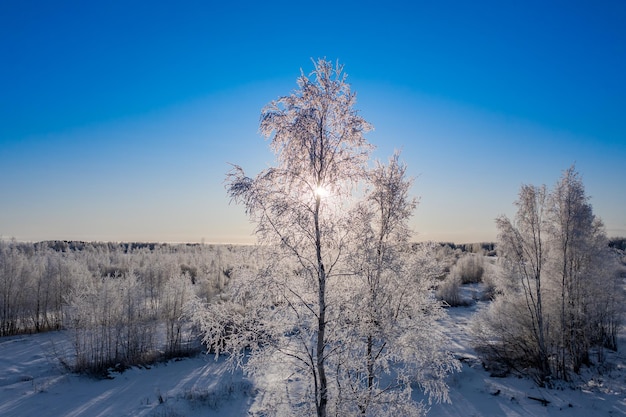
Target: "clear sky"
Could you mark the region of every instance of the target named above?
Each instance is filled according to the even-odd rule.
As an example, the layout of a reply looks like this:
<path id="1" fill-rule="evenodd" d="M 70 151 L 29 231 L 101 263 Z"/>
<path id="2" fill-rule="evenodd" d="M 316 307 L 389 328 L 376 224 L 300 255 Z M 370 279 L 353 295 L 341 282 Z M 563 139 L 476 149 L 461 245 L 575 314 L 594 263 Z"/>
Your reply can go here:
<path id="1" fill-rule="evenodd" d="M 223 182 L 230 163 L 242 165 L 251 176 L 274 162 L 266 142 L 258 133 L 259 112 L 265 104 L 294 90 L 301 68 L 308 73 L 313 67 L 311 60 L 322 57 L 345 64 L 361 115 L 376 127 L 367 137 L 377 148 L 375 156 L 384 160 L 398 147 L 416 180 L 413 194 L 421 198 L 413 223 L 417 240 L 470 242 L 496 239 L 494 220 L 500 214 L 512 215 L 520 184 L 552 185 L 573 162 L 581 174 L 596 215 L 604 220 L 609 235 L 626 236 L 626 3 L 622 1 L 356 1 L 352 2 L 238 1 L 159 2 L 155 1 L 47 1 L 5 0 L 0 3 L 0 237 L 31 241 L 50 239 L 118 241 L 213 242 L 253 242 L 252 229 L 240 206 L 229 205 Z"/>

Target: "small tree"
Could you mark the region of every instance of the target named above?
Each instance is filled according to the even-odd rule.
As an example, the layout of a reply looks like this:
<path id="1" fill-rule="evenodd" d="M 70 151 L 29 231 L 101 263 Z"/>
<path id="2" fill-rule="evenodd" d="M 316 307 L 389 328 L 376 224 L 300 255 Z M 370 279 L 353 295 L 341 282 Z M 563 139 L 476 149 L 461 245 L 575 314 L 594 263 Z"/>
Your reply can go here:
<path id="1" fill-rule="evenodd" d="M 514 223 L 504 216 L 498 218 L 496 222 L 499 232 L 498 250 L 503 262 L 508 277 L 514 280 L 514 292 L 519 292 L 524 301 L 525 312 L 528 316 L 533 347 L 529 359 L 540 371 L 539 379 L 543 380 L 550 375 L 549 355 L 546 343 L 547 323 L 544 316 L 542 283 L 546 280 L 545 276 L 545 269 L 548 247 L 546 243 L 547 233 L 546 229 L 547 195 L 545 186 L 537 187 L 530 185 L 525 185 L 521 188 L 516 205 L 518 209 Z"/>
<path id="2" fill-rule="evenodd" d="M 167 356 L 175 356 L 183 353 L 184 321 L 183 321 L 185 305 L 191 297 L 192 291 L 190 282 L 191 278 L 186 274 L 172 276 L 166 283 L 162 292 L 160 305 L 161 317 L 165 322 L 166 330 L 166 345 L 165 350 Z"/>
<path id="3" fill-rule="evenodd" d="M 406 177 L 406 165 L 400 162 L 397 152 L 386 166 L 378 162 L 368 177 L 370 188 L 352 227 L 358 232 L 353 241 L 358 242 L 350 259 L 354 274 L 347 289 L 346 311 L 342 316 L 342 330 L 345 335 L 345 341 L 340 350 L 342 354 L 336 366 L 339 391 L 337 401 L 340 415 L 421 415 L 424 411 L 423 405 L 411 401 L 411 382 L 418 382 L 429 395 L 429 400 L 447 400 L 447 389 L 442 377 L 456 368 L 457 362 L 441 348 L 447 342 L 437 321 L 443 313 L 440 303 L 432 296 L 433 281 L 441 272 L 435 261 L 434 247 L 427 244 L 416 246 L 414 251 L 409 250 L 410 231 L 408 222 L 418 201 L 410 196 L 411 179 Z"/>

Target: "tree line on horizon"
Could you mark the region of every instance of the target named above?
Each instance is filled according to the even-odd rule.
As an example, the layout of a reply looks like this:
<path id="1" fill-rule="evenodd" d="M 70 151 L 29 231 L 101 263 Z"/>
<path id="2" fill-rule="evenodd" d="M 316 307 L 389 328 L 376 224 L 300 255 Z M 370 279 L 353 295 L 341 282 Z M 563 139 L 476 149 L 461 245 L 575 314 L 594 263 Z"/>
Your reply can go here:
<path id="1" fill-rule="evenodd" d="M 65 240 L 46 240 L 35 242 L 19 242 L 14 239 L 7 240 L 18 246 L 21 246 L 24 251 L 31 252 L 37 248 L 47 247 L 56 251 L 62 252 L 71 251 L 80 251 L 90 247 L 106 247 L 109 251 L 121 248 L 125 253 L 138 249 L 146 249 L 153 250 L 170 246 L 177 247 L 181 246 L 196 247 L 201 245 L 216 246 L 233 246 L 229 243 L 214 244 L 196 243 L 170 243 L 141 241 L 133 242 L 89 241 Z M 442 246 L 447 246 L 453 249 L 459 249 L 463 252 L 495 254 L 497 241 L 487 241 L 463 243 L 458 243 L 446 241 L 433 242 Z M 626 237 L 614 236 L 616 237 L 608 237 L 608 246 L 619 250 L 626 251 Z M 240 246 L 248 246 L 246 245 L 237 245 Z"/>

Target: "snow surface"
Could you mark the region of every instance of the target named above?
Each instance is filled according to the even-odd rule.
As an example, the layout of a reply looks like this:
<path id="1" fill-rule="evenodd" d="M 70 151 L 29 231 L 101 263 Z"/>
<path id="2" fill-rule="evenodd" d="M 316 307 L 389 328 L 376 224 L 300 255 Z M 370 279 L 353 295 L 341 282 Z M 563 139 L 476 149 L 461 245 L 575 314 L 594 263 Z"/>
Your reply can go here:
<path id="1" fill-rule="evenodd" d="M 112 379 L 95 379 L 68 373 L 57 358 L 66 357 L 69 350 L 66 331 L 41 334 L 0 338 L 0 416 L 40 417 L 51 416 L 83 417 L 90 416 L 148 416 L 152 417 L 207 416 L 225 417 L 250 415 L 261 400 L 254 385 L 239 372 L 230 373 L 223 361 L 216 361 L 213 355 L 206 355 L 154 365 L 148 368 L 133 368 L 122 373 L 112 373 Z M 479 302 L 470 307 L 449 308 L 445 324 L 453 341 L 449 347 L 463 362 L 463 370 L 449 378 L 451 404 L 432 404 L 430 417 L 545 416 L 586 417 L 593 416 L 626 416 L 626 355 L 622 352 L 609 354 L 602 375 L 582 375 L 590 382 L 564 385 L 557 389 L 538 388 L 531 380 L 514 376 L 493 379 L 484 369 L 470 345 L 468 328 L 474 313 L 486 304 Z M 465 297 L 476 298 L 480 289 L 475 286 L 464 287 Z M 545 406 L 536 398 L 548 401 Z M 621 349 L 626 348 L 622 337 Z"/>
<path id="2" fill-rule="evenodd" d="M 147 368 L 133 368 L 121 373 L 111 373 L 112 379 L 97 379 L 67 373 L 57 360 L 59 347 L 67 343 L 64 332 L 51 333 L 4 338 L 0 339 L 0 416 L 21 416 L 25 417 L 64 416 L 70 417 L 95 416 L 154 416 L 165 417 L 188 416 L 241 416 L 246 414 L 253 400 L 253 385 L 239 372 L 231 373 L 226 367 L 224 361 L 216 361 L 212 355 L 200 355 L 194 358 L 172 361 Z"/>

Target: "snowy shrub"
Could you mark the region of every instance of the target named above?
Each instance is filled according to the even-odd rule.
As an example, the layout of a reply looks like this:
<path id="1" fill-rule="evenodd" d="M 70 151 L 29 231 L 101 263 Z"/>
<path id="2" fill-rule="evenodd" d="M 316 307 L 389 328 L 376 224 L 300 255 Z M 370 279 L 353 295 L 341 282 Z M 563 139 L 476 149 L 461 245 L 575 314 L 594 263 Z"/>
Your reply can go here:
<path id="1" fill-rule="evenodd" d="M 460 288 L 462 284 L 459 276 L 455 274 L 449 274 L 444 280 L 439 282 L 436 290 L 436 294 L 437 298 L 445 302 L 449 306 L 453 307 L 460 306 L 464 305 L 461 299 Z"/>
<path id="2" fill-rule="evenodd" d="M 437 298 L 443 301 L 448 305 L 452 307 L 469 305 L 473 301 L 462 299 L 460 292 L 462 285 L 466 284 L 482 282 L 485 269 L 483 255 L 471 253 L 467 253 L 458 259 L 444 279 L 439 281 L 436 290 L 436 294 Z"/>
<path id="3" fill-rule="evenodd" d="M 480 254 L 468 253 L 459 259 L 451 269 L 450 274 L 458 277 L 462 284 L 475 283 L 481 282 L 484 270 L 484 257 Z"/>
<path id="4" fill-rule="evenodd" d="M 475 347 L 480 356 L 484 366 L 494 376 L 503 377 L 512 370 L 528 374 L 528 369 L 539 369 L 541 364 L 537 360 L 536 350 L 533 344 L 533 339 L 528 330 L 531 318 L 527 312 L 519 305 L 519 294 L 508 294 L 496 298 L 490 308 L 481 310 L 473 323 L 472 332 Z M 541 375 L 535 379 L 540 383 Z"/>
<path id="5" fill-rule="evenodd" d="M 483 274 L 481 280 L 484 286 L 482 293 L 481 301 L 491 301 L 495 296 L 498 289 L 498 275 L 500 270 L 497 265 L 497 260 L 493 258 L 488 258 L 488 261 L 484 265 L 484 269 Z"/>

